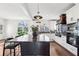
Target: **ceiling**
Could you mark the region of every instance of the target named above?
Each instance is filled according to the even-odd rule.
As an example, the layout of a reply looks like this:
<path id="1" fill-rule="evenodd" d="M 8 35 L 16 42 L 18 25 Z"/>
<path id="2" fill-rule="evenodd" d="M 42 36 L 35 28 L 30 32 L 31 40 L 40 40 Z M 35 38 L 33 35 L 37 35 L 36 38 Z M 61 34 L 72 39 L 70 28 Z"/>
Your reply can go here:
<path id="1" fill-rule="evenodd" d="M 14 20 L 27 19 L 25 20 L 31 19 L 29 15 L 28 14 L 27 9 L 26 11 L 20 3 L 0 3 L 0 18 L 9 19 L 10 20 Z"/>
<path id="2" fill-rule="evenodd" d="M 12 20 L 21 20 L 19 19 L 24 20 L 32 20 L 33 18 L 33 16 L 37 15 L 37 10 L 38 10 L 37 6 L 38 4 L 36 3 L 0 3 L 0 18 L 2 18 Z M 64 12 L 71 8 L 74 4 L 75 3 L 39 3 L 39 8 L 40 14 L 42 17 L 43 15 L 43 19 L 48 20 L 54 19 L 58 19 L 60 14 L 62 13 L 66 13 Z"/>
<path id="3" fill-rule="evenodd" d="M 51 19 L 58 19 L 60 14 L 65 12 L 66 11 L 74 5 L 73 3 L 39 3 L 39 7 L 40 15 L 44 17 L 42 18 L 47 20 Z M 32 19 L 34 15 L 37 15 L 38 7 L 37 9 L 38 5 L 37 3 L 27 3 L 29 4 L 24 4 L 25 7 L 27 5 L 30 12 L 29 14 L 31 14 Z"/>

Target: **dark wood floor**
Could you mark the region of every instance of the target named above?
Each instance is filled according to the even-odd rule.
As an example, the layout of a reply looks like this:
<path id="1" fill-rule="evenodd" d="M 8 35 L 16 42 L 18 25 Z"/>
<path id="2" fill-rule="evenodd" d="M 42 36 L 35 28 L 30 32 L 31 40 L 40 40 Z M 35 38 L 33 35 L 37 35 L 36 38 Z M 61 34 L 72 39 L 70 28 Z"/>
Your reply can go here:
<path id="1" fill-rule="evenodd" d="M 51 42 L 50 45 L 50 56 L 73 56 L 73 54 L 72 54 L 62 47 L 55 42 Z M 0 56 L 2 56 L 3 52 L 3 46 L 4 42 L 0 42 Z M 16 47 L 16 52 L 17 54 L 15 55 L 20 56 L 21 55 L 20 52 L 20 48 L 18 52 L 18 50 Z M 8 56 L 9 54 L 9 50 L 6 50 L 6 51 L 5 55 Z M 18 53 L 19 51 L 19 55 Z"/>

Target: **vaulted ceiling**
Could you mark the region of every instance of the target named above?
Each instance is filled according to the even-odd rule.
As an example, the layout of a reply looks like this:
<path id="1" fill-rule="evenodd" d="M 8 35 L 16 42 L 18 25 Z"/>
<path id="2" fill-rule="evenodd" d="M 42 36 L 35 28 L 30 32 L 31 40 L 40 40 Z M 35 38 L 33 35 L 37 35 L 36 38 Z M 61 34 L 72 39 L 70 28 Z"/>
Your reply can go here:
<path id="1" fill-rule="evenodd" d="M 33 18 L 33 16 L 37 15 L 38 8 L 37 7 L 38 4 L 36 3 L 0 3 L 0 18 L 8 19 L 11 20 L 9 19 L 14 20 L 21 20 L 19 19 L 23 20 L 21 19 L 26 20 L 32 20 Z M 39 7 L 40 15 L 43 16 L 43 19 L 48 20 L 54 19 L 58 19 L 58 18 L 61 13 L 66 13 L 64 12 L 71 8 L 74 4 L 75 3 L 39 3 Z"/>

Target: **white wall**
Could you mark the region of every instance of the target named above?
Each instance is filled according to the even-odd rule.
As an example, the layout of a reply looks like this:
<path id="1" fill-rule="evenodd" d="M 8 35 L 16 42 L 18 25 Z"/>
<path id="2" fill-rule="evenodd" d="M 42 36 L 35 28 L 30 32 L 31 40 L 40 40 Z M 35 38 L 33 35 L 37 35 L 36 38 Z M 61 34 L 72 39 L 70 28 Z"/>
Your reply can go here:
<path id="1" fill-rule="evenodd" d="M 54 31 L 55 29 L 56 31 L 56 21 L 49 21 L 49 24 L 50 30 Z"/>
<path id="2" fill-rule="evenodd" d="M 6 37 L 13 37 L 17 35 L 16 32 L 17 34 L 17 30 L 19 21 L 15 20 L 7 20 L 6 29 Z"/>
<path id="3" fill-rule="evenodd" d="M 2 34 L 0 34 L 0 40 L 5 38 L 5 30 L 6 24 L 6 20 L 0 18 L 0 26 L 1 24 L 3 26 L 2 30 Z"/>

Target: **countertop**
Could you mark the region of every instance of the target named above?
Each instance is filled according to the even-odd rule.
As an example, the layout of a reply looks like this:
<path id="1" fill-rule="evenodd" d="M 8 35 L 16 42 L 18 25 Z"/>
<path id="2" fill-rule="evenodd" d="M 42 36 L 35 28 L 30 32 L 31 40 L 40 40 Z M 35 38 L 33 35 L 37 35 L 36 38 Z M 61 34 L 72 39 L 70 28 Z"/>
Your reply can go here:
<path id="1" fill-rule="evenodd" d="M 33 42 L 32 35 L 23 35 L 25 36 L 21 36 L 17 38 L 15 38 L 9 41 L 12 42 Z M 39 35 L 38 35 L 37 39 L 38 43 L 40 41 L 41 43 L 41 41 L 45 42 L 49 42 L 50 40 L 50 39 L 47 35 L 43 34 Z"/>

